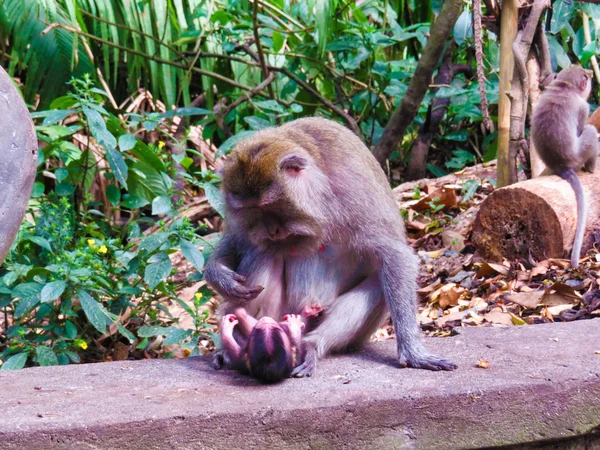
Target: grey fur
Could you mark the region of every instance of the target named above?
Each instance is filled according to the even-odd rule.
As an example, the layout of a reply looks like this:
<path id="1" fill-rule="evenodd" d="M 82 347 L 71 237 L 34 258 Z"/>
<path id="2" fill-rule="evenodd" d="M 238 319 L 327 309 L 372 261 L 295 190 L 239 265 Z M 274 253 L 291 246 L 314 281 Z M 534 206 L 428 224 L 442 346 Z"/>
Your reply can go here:
<path id="1" fill-rule="evenodd" d="M 577 205 L 577 227 L 571 257 L 571 264 L 574 269 L 578 267 L 587 218 L 587 204 L 582 184 L 574 171 L 582 169 L 593 173 L 595 167 L 599 149 L 596 127 L 586 124 L 589 113 L 589 106 L 587 99 L 591 90 L 591 72 L 574 66 L 560 72 L 539 98 L 532 114 L 531 125 L 531 138 L 541 158 L 549 170 L 569 182 L 575 193 Z"/>
<path id="2" fill-rule="evenodd" d="M 351 131 L 332 121 L 320 118 L 308 118 L 294 121 L 277 128 L 263 130 L 238 145 L 230 163 L 235 166 L 237 154 L 252 154 L 259 165 L 262 152 L 270 146 L 287 146 L 307 161 L 305 186 L 297 181 L 286 182 L 284 173 L 279 175 L 287 196 L 279 215 L 286 218 L 282 225 L 306 234 L 300 249 L 295 250 L 255 241 L 256 236 L 265 234 L 243 210 L 228 207 L 223 239 L 206 267 L 205 279 L 225 299 L 218 314 L 226 314 L 241 304 L 256 318 L 266 315 L 279 318 L 286 313 L 299 314 L 303 307 L 314 302 L 322 304 L 327 311 L 322 323 L 304 337 L 306 353 L 304 363 L 295 369 L 294 376 L 309 376 L 314 372 L 317 359 L 330 353 L 360 348 L 383 322 L 389 306 L 397 337 L 400 366 L 439 370 L 453 370 L 456 366 L 452 363 L 429 353 L 421 343 L 416 316 L 416 284 L 418 260 L 406 242 L 404 226 L 393 194 L 383 171 L 369 150 Z M 261 292 L 251 286 L 265 286 Z M 299 211 L 297 217 L 289 211 Z"/>

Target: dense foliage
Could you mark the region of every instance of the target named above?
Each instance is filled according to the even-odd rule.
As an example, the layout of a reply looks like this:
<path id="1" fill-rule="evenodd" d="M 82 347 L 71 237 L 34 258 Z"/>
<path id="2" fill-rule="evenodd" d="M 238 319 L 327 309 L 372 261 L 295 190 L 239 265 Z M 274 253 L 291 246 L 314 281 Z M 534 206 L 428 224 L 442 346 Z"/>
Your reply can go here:
<path id="1" fill-rule="evenodd" d="M 206 306 L 212 294 L 204 287 L 187 303 L 178 296 L 177 285 L 200 280 L 204 262 L 214 243 L 204 238 L 208 230 L 185 219 L 178 210 L 184 202 L 182 187 L 205 194 L 216 211 L 223 214 L 214 167 L 186 133 L 181 134 L 176 117 L 200 128 L 202 144 L 222 155 L 231 150 L 237 140 L 263 128 L 304 116 L 323 115 L 354 127 L 369 146 L 377 143 L 389 118 L 404 95 L 442 1 L 251 0 L 5 0 L 0 3 L 0 63 L 14 76 L 32 110 L 40 143 L 38 171 L 28 216 L 0 273 L 0 306 L 4 313 L 4 334 L 0 339 L 2 370 L 33 364 L 44 365 L 102 359 L 119 341 L 145 352 L 156 339 L 163 345 L 180 344 L 193 354 L 200 352 L 199 341 L 213 339 Z M 472 74 L 460 73 L 447 84 L 433 85 L 421 105 L 419 114 L 391 161 L 392 177 L 399 177 L 435 99 L 448 99 L 443 120 L 433 135 L 426 167 L 436 176 L 495 156 L 495 133 L 483 133 L 478 82 Z M 589 44 L 583 37 L 581 11 L 598 21 L 598 7 L 560 2 L 554 11 L 550 40 L 553 62 L 563 68 L 573 60 L 586 64 L 596 52 L 595 28 Z M 455 64 L 475 68 L 470 8 L 467 4 L 447 48 L 448 59 Z M 486 87 L 493 118 L 497 99 L 498 44 L 494 32 L 484 32 Z M 167 304 L 178 304 L 192 319 L 192 327 L 179 327 Z M 189 263 L 190 275 L 181 277 L 173 268 L 171 257 L 179 250 Z"/>

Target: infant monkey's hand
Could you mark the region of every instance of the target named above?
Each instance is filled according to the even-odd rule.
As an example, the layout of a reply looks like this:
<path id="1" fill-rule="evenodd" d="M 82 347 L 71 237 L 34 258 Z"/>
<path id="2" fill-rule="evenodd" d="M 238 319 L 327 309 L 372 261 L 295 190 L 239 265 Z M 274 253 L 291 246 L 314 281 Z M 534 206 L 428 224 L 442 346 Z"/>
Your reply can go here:
<path id="1" fill-rule="evenodd" d="M 310 304 L 312 305 L 307 305 L 302 309 L 301 314 L 303 317 L 310 318 L 317 318 L 323 313 L 324 309 L 320 304 Z"/>
<path id="2" fill-rule="evenodd" d="M 305 324 L 300 315 L 292 314 L 288 314 L 283 317 L 283 322 L 288 324 L 289 326 L 293 327 L 295 326 L 300 328 L 300 329 L 304 328 Z"/>
<path id="3" fill-rule="evenodd" d="M 235 327 L 239 322 L 235 314 L 228 314 L 224 316 L 223 317 L 221 321 L 221 332 L 223 333 L 230 334 L 234 331 L 233 330 Z"/>

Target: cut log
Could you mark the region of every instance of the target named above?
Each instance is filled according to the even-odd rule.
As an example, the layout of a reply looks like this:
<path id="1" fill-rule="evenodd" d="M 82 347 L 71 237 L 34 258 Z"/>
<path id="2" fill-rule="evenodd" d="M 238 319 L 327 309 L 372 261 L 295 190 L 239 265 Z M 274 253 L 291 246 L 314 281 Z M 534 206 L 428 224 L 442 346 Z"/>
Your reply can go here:
<path id="1" fill-rule="evenodd" d="M 577 210 L 574 192 L 570 185 L 555 174 L 517 183 L 494 191 L 482 204 L 473 225 L 472 242 L 481 256 L 490 261 L 529 259 L 530 256 L 539 261 L 544 259 L 569 257 L 572 249 L 577 219 Z M 587 224 L 588 232 L 596 224 L 600 213 L 600 169 L 593 173 L 577 172 L 583 185 L 588 205 Z M 585 254 L 586 242 L 590 240 L 585 238 L 582 254 Z"/>

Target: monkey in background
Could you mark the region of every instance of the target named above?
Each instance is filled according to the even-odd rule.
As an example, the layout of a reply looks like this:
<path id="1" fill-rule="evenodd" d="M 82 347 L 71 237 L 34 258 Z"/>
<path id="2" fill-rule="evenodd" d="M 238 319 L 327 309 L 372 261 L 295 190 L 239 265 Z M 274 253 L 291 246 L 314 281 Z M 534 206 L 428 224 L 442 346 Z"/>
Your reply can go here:
<path id="1" fill-rule="evenodd" d="M 591 91 L 592 72 L 576 65 L 561 71 L 542 93 L 533 111 L 531 121 L 531 138 L 542 160 L 551 171 L 570 183 L 575 193 L 577 208 L 577 227 L 571 257 L 571 264 L 574 269 L 578 267 L 587 218 L 587 204 L 583 187 L 576 173 L 577 170 L 583 169 L 589 172 L 594 172 L 599 149 L 597 131 L 594 126 L 586 123 L 589 113 L 589 105 L 587 101 Z"/>
<path id="2" fill-rule="evenodd" d="M 302 361 L 302 335 L 316 327 L 323 316 L 323 309 L 321 305 L 314 304 L 305 306 L 300 315 L 287 315 L 278 323 L 270 317 L 265 316 L 258 320 L 248 314 L 244 308 L 237 308 L 234 314 L 228 314 L 222 317 L 220 328 L 222 345 L 229 360 L 227 365 L 243 374 L 249 374 L 253 377 L 268 384 L 278 382 L 290 375 L 294 367 Z"/>
<path id="3" fill-rule="evenodd" d="M 222 185 L 227 211 L 223 236 L 205 269 L 204 279 L 224 298 L 217 314 L 225 316 L 241 305 L 254 317 L 281 317 L 286 314 L 297 314 L 316 297 L 327 310 L 323 322 L 303 337 L 304 361 L 293 370 L 292 376 L 302 377 L 314 374 L 318 358 L 330 353 L 356 349 L 362 346 L 385 319 L 389 307 L 397 338 L 399 366 L 436 370 L 454 370 L 456 365 L 427 351 L 420 340 L 416 314 L 416 286 L 418 260 L 406 242 L 404 226 L 394 196 L 383 171 L 367 147 L 349 130 L 335 122 L 317 117 L 296 120 L 279 127 L 261 130 L 238 144 L 225 165 Z M 217 353 L 214 362 L 218 368 L 220 357 Z"/>

